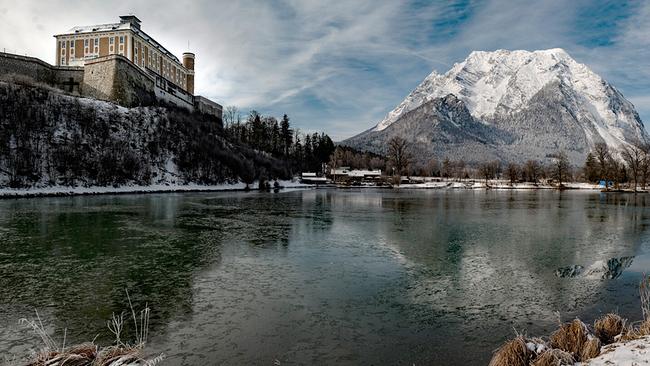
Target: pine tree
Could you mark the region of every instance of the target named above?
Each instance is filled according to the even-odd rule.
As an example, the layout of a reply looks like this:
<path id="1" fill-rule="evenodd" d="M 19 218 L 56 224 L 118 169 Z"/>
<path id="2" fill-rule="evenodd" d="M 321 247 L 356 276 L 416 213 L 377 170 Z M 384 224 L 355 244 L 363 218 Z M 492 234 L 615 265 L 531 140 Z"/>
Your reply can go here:
<path id="1" fill-rule="evenodd" d="M 600 177 L 600 173 L 599 164 L 595 157 L 593 153 L 589 152 L 587 156 L 584 168 L 585 179 L 590 182 L 596 182 Z"/>
<path id="2" fill-rule="evenodd" d="M 284 157 L 288 157 L 293 143 L 293 132 L 290 126 L 289 117 L 285 114 L 282 119 L 280 123 L 280 136 L 283 148 Z"/>

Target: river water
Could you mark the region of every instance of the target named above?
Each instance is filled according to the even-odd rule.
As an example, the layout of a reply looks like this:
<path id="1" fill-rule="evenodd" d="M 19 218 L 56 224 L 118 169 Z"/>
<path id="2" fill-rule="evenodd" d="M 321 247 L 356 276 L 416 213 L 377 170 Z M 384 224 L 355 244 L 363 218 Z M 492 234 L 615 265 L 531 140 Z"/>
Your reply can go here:
<path id="1" fill-rule="evenodd" d="M 649 195 L 604 194 L 592 192 L 423 190 L 299 190 L 276 193 L 241 192 L 99 196 L 0 200 L 0 355 L 23 355 L 43 345 L 18 319 L 33 318 L 37 309 L 46 328 L 61 342 L 66 327 L 67 344 L 93 340 L 105 345 L 113 341 L 105 320 L 129 307 L 124 289 L 128 290 L 135 309 L 151 307 L 148 350 L 166 354 L 166 365 L 304 365 L 485 365 L 498 345 L 517 331 L 546 336 L 557 326 L 558 314 L 563 321 L 578 316 L 587 322 L 612 309 L 635 321 L 641 317 L 638 285 L 644 271 L 650 271 Z M 593 271 L 609 261 L 612 272 Z M 557 275 L 556 270 L 569 267 L 577 270 Z M 130 322 L 122 338 L 133 337 Z"/>

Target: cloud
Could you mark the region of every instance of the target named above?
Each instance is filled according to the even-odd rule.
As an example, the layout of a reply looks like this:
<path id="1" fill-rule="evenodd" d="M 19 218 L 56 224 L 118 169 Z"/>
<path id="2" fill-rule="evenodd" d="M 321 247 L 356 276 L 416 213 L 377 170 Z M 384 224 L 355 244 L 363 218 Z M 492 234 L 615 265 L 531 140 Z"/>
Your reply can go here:
<path id="1" fill-rule="evenodd" d="M 581 0 L 570 2 L 555 0 L 541 2 L 494 0 L 481 1 L 459 0 L 445 2 L 356 0 L 352 1 L 276 0 L 207 1 L 203 0 L 188 2 L 146 0 L 116 3 L 96 0 L 12 1 L 0 0 L 0 47 L 19 54 L 28 54 L 54 62 L 54 34 L 63 32 L 75 25 L 112 22 L 120 15 L 134 13 L 143 20 L 143 29 L 179 56 L 189 46 L 197 56 L 197 92 L 227 105 L 237 105 L 242 110 L 256 109 L 263 113 L 277 115 L 288 113 L 296 126 L 306 131 L 326 131 L 337 139 L 348 137 L 375 124 L 433 70 L 445 72 L 456 62 L 463 60 L 472 50 L 564 48 L 579 61 L 590 66 L 634 100 L 643 118 L 650 121 L 650 105 L 643 97 L 648 86 L 650 48 L 648 43 L 650 7 L 648 3 L 592 2 Z"/>

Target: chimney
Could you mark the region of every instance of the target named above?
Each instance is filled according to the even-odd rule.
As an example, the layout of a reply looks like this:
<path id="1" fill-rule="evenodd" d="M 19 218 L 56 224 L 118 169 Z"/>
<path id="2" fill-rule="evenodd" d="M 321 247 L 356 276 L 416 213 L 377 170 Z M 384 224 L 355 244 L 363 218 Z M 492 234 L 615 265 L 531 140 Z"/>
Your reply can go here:
<path id="1" fill-rule="evenodd" d="M 194 78 L 195 72 L 194 74 L 195 62 L 195 54 L 190 52 L 185 52 L 182 56 L 183 65 L 188 71 L 187 78 L 186 91 L 193 95 L 194 93 Z"/>
<path id="2" fill-rule="evenodd" d="M 136 17 L 137 16 L 131 15 L 126 15 L 124 16 L 120 16 L 120 24 L 124 24 L 129 23 L 136 29 L 140 29 L 141 20 Z"/>

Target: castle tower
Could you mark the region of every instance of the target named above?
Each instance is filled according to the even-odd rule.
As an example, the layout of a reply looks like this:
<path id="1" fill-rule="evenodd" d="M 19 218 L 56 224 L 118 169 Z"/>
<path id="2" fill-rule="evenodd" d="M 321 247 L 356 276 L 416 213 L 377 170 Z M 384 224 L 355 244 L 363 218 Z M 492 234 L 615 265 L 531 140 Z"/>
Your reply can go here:
<path id="1" fill-rule="evenodd" d="M 195 54 L 190 52 L 184 52 L 182 58 L 183 66 L 188 70 L 187 79 L 186 91 L 193 95 L 194 93 L 194 78 L 195 58 Z"/>

